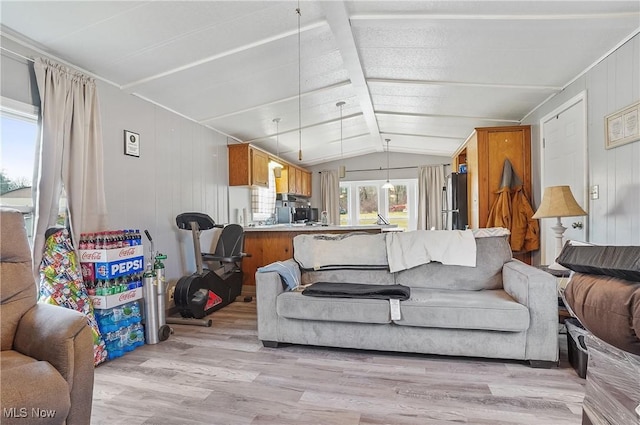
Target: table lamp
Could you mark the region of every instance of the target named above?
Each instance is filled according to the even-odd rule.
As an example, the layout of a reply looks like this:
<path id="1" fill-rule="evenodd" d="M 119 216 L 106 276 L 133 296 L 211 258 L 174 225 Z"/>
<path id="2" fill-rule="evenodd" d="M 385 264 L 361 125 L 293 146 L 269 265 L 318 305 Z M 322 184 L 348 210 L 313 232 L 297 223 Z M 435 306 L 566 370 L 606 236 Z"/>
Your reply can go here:
<path id="1" fill-rule="evenodd" d="M 555 233 L 556 242 L 555 259 L 559 256 L 563 246 L 563 234 L 567 228 L 562 225 L 561 217 L 584 216 L 588 214 L 579 206 L 572 193 L 569 186 L 565 185 L 561 186 L 553 186 L 545 188 L 541 204 L 533 216 L 534 219 L 556 217 L 558 222 L 551 228 Z M 548 268 L 560 270 L 564 269 L 563 267 L 555 262 Z"/>

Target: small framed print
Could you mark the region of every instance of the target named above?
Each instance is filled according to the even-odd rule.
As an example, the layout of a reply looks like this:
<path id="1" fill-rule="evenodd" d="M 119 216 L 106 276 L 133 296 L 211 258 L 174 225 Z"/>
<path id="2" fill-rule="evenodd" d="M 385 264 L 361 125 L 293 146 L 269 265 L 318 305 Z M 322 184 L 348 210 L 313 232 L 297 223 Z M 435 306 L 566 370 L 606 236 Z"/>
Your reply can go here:
<path id="1" fill-rule="evenodd" d="M 605 117 L 605 149 L 611 149 L 624 144 L 634 142 L 640 140 L 640 127 L 639 123 L 640 113 L 640 101 L 633 104 Z"/>
<path id="2" fill-rule="evenodd" d="M 124 130 L 124 153 L 129 156 L 140 157 L 140 135 L 136 133 L 126 130 Z"/>

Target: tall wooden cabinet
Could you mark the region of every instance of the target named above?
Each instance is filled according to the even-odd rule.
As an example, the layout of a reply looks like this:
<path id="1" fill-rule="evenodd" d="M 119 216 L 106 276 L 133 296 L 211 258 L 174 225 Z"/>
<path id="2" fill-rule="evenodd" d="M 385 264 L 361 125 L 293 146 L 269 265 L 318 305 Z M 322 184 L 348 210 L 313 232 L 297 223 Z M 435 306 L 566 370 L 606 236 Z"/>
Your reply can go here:
<path id="1" fill-rule="evenodd" d="M 502 177 L 505 160 L 509 158 L 514 171 L 523 182 L 524 191 L 530 202 L 532 193 L 531 176 L 531 133 L 530 126 L 520 126 L 490 127 L 476 128 L 474 133 L 454 155 L 452 162 L 457 172 L 460 164 L 466 164 L 468 176 L 468 215 L 470 228 L 486 228 L 489 212 L 496 199 Z M 530 264 L 530 253 L 519 255 L 513 256 Z"/>

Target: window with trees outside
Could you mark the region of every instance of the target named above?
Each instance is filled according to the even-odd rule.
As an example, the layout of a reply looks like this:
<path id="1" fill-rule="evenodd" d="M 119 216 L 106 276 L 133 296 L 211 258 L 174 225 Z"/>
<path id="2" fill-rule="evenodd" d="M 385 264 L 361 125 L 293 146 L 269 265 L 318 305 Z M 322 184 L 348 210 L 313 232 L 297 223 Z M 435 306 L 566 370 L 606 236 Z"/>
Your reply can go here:
<path id="1" fill-rule="evenodd" d="M 31 190 L 33 178 L 38 125 L 38 109 L 34 106 L 3 98 L 0 108 L 0 121 L 1 135 L 0 150 L 1 154 L 0 175 L 0 205 L 17 209 L 21 211 L 25 217 L 28 236 L 31 243 L 33 227 L 33 203 Z"/>
<path id="2" fill-rule="evenodd" d="M 340 183 L 340 193 L 339 204 L 341 225 L 369 225 L 378 223 L 378 213 L 391 223 L 406 231 L 417 229 L 417 179 L 407 179 L 390 181 L 394 186 L 394 190 L 381 188 L 387 180 L 363 181 L 346 181 Z"/>

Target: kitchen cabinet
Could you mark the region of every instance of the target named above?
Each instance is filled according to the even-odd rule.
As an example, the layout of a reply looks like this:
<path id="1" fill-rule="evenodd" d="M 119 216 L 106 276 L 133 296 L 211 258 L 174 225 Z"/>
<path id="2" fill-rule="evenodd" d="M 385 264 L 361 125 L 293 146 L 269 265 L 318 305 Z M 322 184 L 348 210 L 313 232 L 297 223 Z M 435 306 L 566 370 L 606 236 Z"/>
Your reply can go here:
<path id="1" fill-rule="evenodd" d="M 302 175 L 303 171 L 299 168 L 295 168 L 295 192 L 293 192 L 297 195 L 302 195 L 303 192 L 302 187 Z"/>
<path id="2" fill-rule="evenodd" d="M 269 168 L 268 166 L 269 158 L 268 154 L 247 144 L 228 145 L 229 173 L 229 186 L 255 186 L 268 187 Z"/>
<path id="3" fill-rule="evenodd" d="M 302 171 L 302 182 L 301 195 L 306 197 L 310 197 L 311 195 L 311 184 L 312 172 Z"/>
<path id="4" fill-rule="evenodd" d="M 252 177 L 254 186 L 255 185 L 264 187 L 268 187 L 269 183 L 269 156 L 265 153 L 255 149 L 251 149 Z"/>
<path id="5" fill-rule="evenodd" d="M 454 170 L 458 172 L 460 164 L 466 164 L 468 187 L 468 220 L 471 228 L 481 228 L 486 227 L 490 210 L 498 196 L 505 160 L 509 159 L 515 173 L 523 182 L 523 189 L 530 203 L 532 199 L 531 170 L 531 133 L 530 126 L 520 126 L 490 127 L 477 128 L 461 148 L 454 154 L 452 161 Z M 530 253 L 517 254 L 513 256 L 530 264 Z"/>
<path id="6" fill-rule="evenodd" d="M 311 184 L 311 173 L 303 169 L 290 165 L 288 165 L 282 170 L 280 178 L 276 178 L 276 192 L 308 197 L 310 197 L 312 193 Z"/>
<path id="7" fill-rule="evenodd" d="M 276 177 L 276 193 L 283 193 L 307 197 L 312 195 L 311 172 L 287 163 L 279 158 L 269 154 L 248 144 L 235 144 L 228 146 L 229 172 L 229 186 L 253 186 L 268 187 L 269 181 L 269 162 L 273 159 L 274 161 L 285 165 L 281 170 L 280 177 Z"/>

